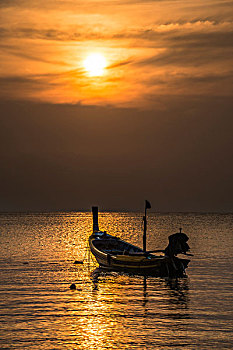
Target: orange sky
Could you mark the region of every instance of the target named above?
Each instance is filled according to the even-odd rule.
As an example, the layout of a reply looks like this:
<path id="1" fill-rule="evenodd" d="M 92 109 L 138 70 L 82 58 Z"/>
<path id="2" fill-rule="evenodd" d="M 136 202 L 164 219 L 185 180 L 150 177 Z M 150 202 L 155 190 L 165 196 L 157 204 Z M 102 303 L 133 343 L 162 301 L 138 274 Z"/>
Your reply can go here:
<path id="1" fill-rule="evenodd" d="M 84 0 L 0 0 L 0 157 L 1 161 L 0 182 L 0 211 L 91 209 L 91 205 L 99 205 L 102 209 L 121 210 L 139 210 L 145 198 L 151 201 L 153 211 L 233 211 L 233 149 L 232 145 L 233 125 L 233 89 L 233 3 L 228 0 L 153 0 Z M 91 53 L 101 53 L 108 62 L 103 75 L 93 76 L 86 71 L 84 62 Z"/>
<path id="2" fill-rule="evenodd" d="M 15 1 L 3 1 L 1 5 L 1 50 L 0 67 L 1 95 L 6 98 L 45 101 L 51 103 L 73 103 L 147 107 L 151 104 L 152 96 L 155 104 L 157 95 L 230 95 L 232 91 L 232 60 L 233 56 L 232 41 L 233 27 L 232 2 L 223 0 L 189 1 L 103 1 L 99 0 L 73 1 L 37 1 L 33 0 Z M 108 66 L 103 77 L 99 78 L 88 77 L 83 66 L 84 59 L 92 52 L 101 52 L 106 58 Z"/>

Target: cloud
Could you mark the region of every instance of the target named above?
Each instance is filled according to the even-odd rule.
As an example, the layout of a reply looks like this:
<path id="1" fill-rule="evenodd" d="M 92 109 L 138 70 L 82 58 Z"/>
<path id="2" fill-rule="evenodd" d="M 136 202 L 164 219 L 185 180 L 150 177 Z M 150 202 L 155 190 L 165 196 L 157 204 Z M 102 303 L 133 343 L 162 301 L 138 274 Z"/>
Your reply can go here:
<path id="1" fill-rule="evenodd" d="M 11 76 L 6 76 L 8 77 L 1 77 L 0 80 L 0 87 L 1 95 L 7 94 L 11 92 L 12 98 L 14 95 L 16 90 L 17 91 L 28 90 L 32 91 L 36 89 L 38 90 L 42 88 L 43 84 L 43 82 L 41 79 L 34 77 Z"/>
<path id="2" fill-rule="evenodd" d="M 5 99 L 10 100 L 8 99 L 16 100 L 21 99 L 26 100 L 41 101 L 45 100 L 46 102 L 50 97 L 52 104 L 54 100 L 63 102 L 65 98 L 61 98 L 64 93 L 63 90 L 66 89 L 67 82 L 72 86 L 78 78 L 79 82 L 79 88 L 84 88 L 88 85 L 85 79 L 83 79 L 84 75 L 84 70 L 74 69 L 76 70 L 68 70 L 64 72 L 57 72 L 44 74 L 18 75 L 8 75 L 0 77 L 0 96 Z M 70 98 L 73 102 L 78 103 L 82 98 L 77 96 Z M 59 93 L 59 89 L 61 90 Z"/>
<path id="3" fill-rule="evenodd" d="M 108 66 L 107 69 L 111 69 L 116 68 L 123 66 L 129 65 L 129 64 L 133 63 L 133 60 L 131 59 L 123 61 L 119 61 L 115 63 Z"/>
<path id="4" fill-rule="evenodd" d="M 67 102 L 84 101 L 88 104 L 108 103 L 145 103 L 147 96 L 170 93 L 178 86 L 180 94 L 184 93 L 229 94 L 232 77 L 231 61 L 233 57 L 233 22 L 226 13 L 230 2 L 223 0 L 221 10 L 217 12 L 219 1 L 206 1 L 204 9 L 203 2 L 198 1 L 191 5 L 185 1 L 88 1 L 84 2 L 74 1 L 25 1 L 13 2 L 3 1 L 0 35 L 2 56 L 1 61 L 2 73 L 4 84 L 8 87 L 6 91 L 2 87 L 1 93 L 15 95 L 10 91 L 15 91 L 16 97 L 23 95 L 23 88 L 27 97 L 38 94 L 38 99 L 51 98 L 52 103 L 60 101 Z M 102 81 L 88 78 L 82 68 L 82 60 L 92 50 L 99 50 L 106 55 L 109 64 Z M 219 93 L 218 81 L 222 81 L 223 87 Z M 7 9 L 7 5 L 19 7 Z M 207 6 L 212 5 L 211 10 L 207 12 Z M 12 78 L 12 70 L 16 79 Z M 17 77 L 23 79 L 18 82 Z"/>
<path id="5" fill-rule="evenodd" d="M 66 28 L 66 30 L 59 30 L 52 28 L 33 28 L 17 27 L 9 29 L 2 27 L 0 29 L 0 35 L 3 39 L 12 38 L 16 38 L 40 40 L 59 41 L 64 42 L 69 41 L 80 42 L 88 40 L 113 40 L 121 45 L 119 40 L 132 39 L 142 40 L 139 45 L 157 48 L 162 47 L 192 47 L 192 46 L 205 48 L 210 47 L 222 48 L 227 47 L 231 48 L 233 43 L 233 22 L 224 22 L 202 21 L 198 21 L 178 23 L 178 22 L 162 24 L 151 27 L 136 27 L 123 32 L 113 32 L 104 27 L 96 29 L 94 28 L 78 26 L 70 28 Z M 9 49 L 9 47 L 4 46 Z"/>
<path id="6" fill-rule="evenodd" d="M 158 52 L 157 54 L 148 58 L 135 62 L 136 65 L 141 65 L 145 66 L 149 65 L 164 66 L 170 65 L 180 67 L 193 67 L 194 69 L 198 67 L 209 65 L 213 66 L 214 64 L 223 62 L 225 61 L 229 65 L 232 55 L 232 50 L 225 49 L 224 51 L 226 56 L 223 56 L 223 53 L 216 49 L 216 46 L 212 51 L 208 48 L 201 48 L 194 45 L 190 45 L 190 47 L 185 46 L 181 47 L 173 48 L 169 48 L 165 49 L 162 53 Z M 230 67 L 224 66 L 221 70 L 231 69 Z"/>
<path id="7" fill-rule="evenodd" d="M 198 40 L 205 45 L 209 37 L 210 39 L 210 43 L 212 42 L 217 45 L 232 45 L 233 22 L 216 22 L 207 20 L 203 21 L 199 20 L 195 20 L 191 22 L 178 22 L 168 23 L 146 27 L 138 27 L 132 28 L 128 31 L 124 32 L 120 32 L 113 35 L 113 38 L 122 39 L 126 38 L 139 39 L 154 42 L 154 47 L 158 47 L 167 42 L 174 42 L 174 45 L 183 41 L 188 44 L 190 41 L 195 40 L 198 44 Z M 221 43 L 226 35 L 226 39 Z"/>
<path id="8" fill-rule="evenodd" d="M 28 49 L 27 52 L 23 51 L 15 46 L 13 46 L 2 44 L 0 42 L 0 47 L 2 51 L 2 53 L 4 52 L 9 55 L 11 55 L 22 58 L 28 60 L 36 61 L 50 64 L 55 65 L 64 66 L 68 66 L 68 64 L 66 62 L 62 61 L 52 60 L 46 59 L 42 57 L 35 54 L 30 54 Z"/>
<path id="9" fill-rule="evenodd" d="M 171 95 L 176 94 L 190 95 L 190 92 L 197 96 L 232 96 L 233 92 L 233 71 L 229 72 L 222 73 L 198 72 L 194 73 L 181 71 L 168 74 L 162 77 L 156 77 L 156 76 L 149 78 L 145 85 L 151 87 L 149 91 L 153 92 L 154 99 L 161 94 L 167 94 Z"/>

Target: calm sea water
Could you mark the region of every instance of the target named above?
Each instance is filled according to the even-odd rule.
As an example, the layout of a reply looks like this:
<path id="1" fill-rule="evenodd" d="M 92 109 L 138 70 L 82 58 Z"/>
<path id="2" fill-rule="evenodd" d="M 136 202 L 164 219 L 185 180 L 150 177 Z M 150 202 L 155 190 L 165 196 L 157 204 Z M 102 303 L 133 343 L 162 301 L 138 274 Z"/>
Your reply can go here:
<path id="1" fill-rule="evenodd" d="M 180 226 L 190 238 L 189 244 L 194 255 L 187 271 L 188 278 L 175 280 L 135 277 L 113 273 L 98 275 L 94 272 L 97 266 L 88 253 L 87 248 L 88 237 L 92 230 L 92 218 L 90 213 L 71 212 L 73 213 L 21 214 L 0 214 L 0 349 L 7 349 L 135 349 L 233 349 L 233 315 L 232 311 L 233 281 L 233 214 L 150 214 L 148 220 L 148 249 L 164 249 L 168 242 L 167 238 L 169 234 L 177 232 Z M 138 245 L 142 246 L 142 213 L 101 213 L 99 219 L 101 228 L 119 236 Z M 71 291 L 69 287 L 71 283 L 75 283 L 78 289 Z M 77 265 L 74 261 L 83 259 L 85 264 Z"/>

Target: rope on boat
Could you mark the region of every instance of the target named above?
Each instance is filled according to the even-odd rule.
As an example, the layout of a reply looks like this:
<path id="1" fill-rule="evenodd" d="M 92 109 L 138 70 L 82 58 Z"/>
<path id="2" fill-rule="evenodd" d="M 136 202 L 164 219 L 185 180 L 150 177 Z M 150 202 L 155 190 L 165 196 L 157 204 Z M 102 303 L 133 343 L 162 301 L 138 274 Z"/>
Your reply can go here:
<path id="1" fill-rule="evenodd" d="M 77 260 L 73 263 L 76 264 L 83 264 L 86 258 L 87 253 L 89 249 L 89 245 L 87 240 L 87 243 L 85 249 L 84 255 L 82 259 L 81 260 Z"/>
<path id="2" fill-rule="evenodd" d="M 88 240 L 85 248 L 85 250 L 84 255 L 82 259 L 81 260 L 77 260 L 73 263 L 76 264 L 83 264 L 85 260 L 87 260 L 87 264 L 89 265 L 91 264 L 90 262 L 90 258 L 94 264 L 94 262 L 95 262 L 92 255 L 90 251 L 89 243 Z"/>

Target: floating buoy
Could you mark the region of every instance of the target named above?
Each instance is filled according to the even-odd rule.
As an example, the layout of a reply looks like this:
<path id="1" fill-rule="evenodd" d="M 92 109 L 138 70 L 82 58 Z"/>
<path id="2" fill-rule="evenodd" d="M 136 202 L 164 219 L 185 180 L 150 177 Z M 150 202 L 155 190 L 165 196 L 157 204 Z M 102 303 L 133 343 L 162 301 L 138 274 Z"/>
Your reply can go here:
<path id="1" fill-rule="evenodd" d="M 72 290 L 76 290 L 76 285 L 73 283 L 72 283 L 69 288 Z"/>

